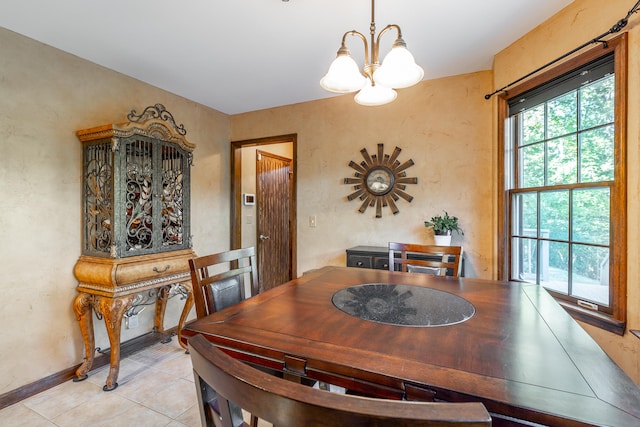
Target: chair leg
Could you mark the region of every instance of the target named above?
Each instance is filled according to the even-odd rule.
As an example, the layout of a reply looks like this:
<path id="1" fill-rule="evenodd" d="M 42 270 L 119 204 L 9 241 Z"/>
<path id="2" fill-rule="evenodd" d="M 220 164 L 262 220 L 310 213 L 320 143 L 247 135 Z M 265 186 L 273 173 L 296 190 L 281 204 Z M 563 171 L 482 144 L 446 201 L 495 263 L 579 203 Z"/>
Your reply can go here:
<path id="1" fill-rule="evenodd" d="M 253 427 L 257 427 L 258 425 L 258 417 L 252 414 L 250 417 L 250 426 Z"/>

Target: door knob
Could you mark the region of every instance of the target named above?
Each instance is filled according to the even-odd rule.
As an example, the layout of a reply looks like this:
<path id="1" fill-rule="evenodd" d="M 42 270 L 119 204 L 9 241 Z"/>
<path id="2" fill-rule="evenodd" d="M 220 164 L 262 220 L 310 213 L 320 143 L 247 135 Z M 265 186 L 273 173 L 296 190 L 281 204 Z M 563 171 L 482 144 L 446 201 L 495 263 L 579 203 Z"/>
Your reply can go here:
<path id="1" fill-rule="evenodd" d="M 260 240 L 264 241 L 270 239 L 270 236 L 266 236 L 261 234 L 260 237 L 259 235 Z"/>

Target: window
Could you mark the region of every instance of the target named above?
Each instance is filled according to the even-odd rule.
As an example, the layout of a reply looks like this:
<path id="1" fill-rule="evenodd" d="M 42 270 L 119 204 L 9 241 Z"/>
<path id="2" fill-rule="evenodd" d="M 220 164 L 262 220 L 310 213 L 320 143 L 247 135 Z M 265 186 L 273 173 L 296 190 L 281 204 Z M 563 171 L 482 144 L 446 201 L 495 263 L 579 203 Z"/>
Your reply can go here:
<path id="1" fill-rule="evenodd" d="M 500 198 L 502 217 L 501 275 L 509 280 L 535 283 L 545 287 L 571 314 L 584 321 L 620 334 L 624 333 L 626 318 L 626 189 L 625 156 L 626 37 L 623 35 L 578 57 L 501 96 L 500 116 L 505 125 L 499 139 L 504 148 L 501 179 L 505 191 Z"/>

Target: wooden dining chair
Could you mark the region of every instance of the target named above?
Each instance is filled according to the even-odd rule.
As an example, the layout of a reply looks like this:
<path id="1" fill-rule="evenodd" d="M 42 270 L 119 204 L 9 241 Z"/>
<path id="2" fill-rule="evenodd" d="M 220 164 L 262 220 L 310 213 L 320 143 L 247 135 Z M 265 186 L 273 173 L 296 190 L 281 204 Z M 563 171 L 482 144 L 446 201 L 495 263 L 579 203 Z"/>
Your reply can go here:
<path id="1" fill-rule="evenodd" d="M 197 318 L 201 318 L 235 304 L 248 297 L 256 295 L 259 291 L 260 287 L 258 275 L 255 247 L 242 248 L 190 259 L 189 263 Z"/>
<path id="2" fill-rule="evenodd" d="M 393 242 L 389 242 L 389 271 L 397 271 L 396 266 L 400 265 L 400 271 L 407 272 L 423 273 L 439 275 L 446 275 L 447 270 L 452 270 L 452 277 L 459 277 L 461 268 L 461 261 L 463 254 L 463 248 L 460 246 L 442 246 L 413 244 Z M 430 256 L 430 259 L 417 259 L 408 255 L 415 254 L 422 256 Z M 399 253 L 399 257 L 395 256 Z"/>
<path id="3" fill-rule="evenodd" d="M 267 374 L 229 356 L 209 342 L 200 334 L 189 339 L 189 345 L 202 424 L 206 427 L 230 427 L 247 426 L 242 421 L 242 409 L 278 427 L 322 426 L 326 427 L 361 426 L 395 427 L 410 426 L 491 426 L 491 417 L 480 402 L 459 403 L 423 402 L 379 399 L 341 394 L 316 389 Z"/>

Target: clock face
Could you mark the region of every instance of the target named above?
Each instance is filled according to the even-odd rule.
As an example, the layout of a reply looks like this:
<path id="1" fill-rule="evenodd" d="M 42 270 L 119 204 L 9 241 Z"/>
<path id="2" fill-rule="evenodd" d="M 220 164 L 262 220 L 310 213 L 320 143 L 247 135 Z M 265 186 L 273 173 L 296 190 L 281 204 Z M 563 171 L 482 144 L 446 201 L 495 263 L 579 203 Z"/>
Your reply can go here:
<path id="1" fill-rule="evenodd" d="M 359 212 L 364 213 L 368 207 L 375 207 L 376 213 L 376 218 L 382 218 L 382 207 L 388 207 L 395 216 L 399 211 L 396 202 L 401 199 L 411 202 L 414 198 L 406 192 L 406 184 L 417 184 L 417 177 L 407 177 L 406 169 L 414 165 L 412 158 L 402 163 L 398 159 L 401 149 L 396 147 L 391 155 L 385 154 L 383 144 L 379 142 L 376 154 L 370 155 L 365 148 L 360 150 L 364 160 L 359 164 L 352 160 L 348 165 L 356 171 L 354 177 L 344 179 L 344 184 L 353 184 L 354 192 L 347 196 L 348 202 L 358 198 L 362 201 Z"/>
<path id="2" fill-rule="evenodd" d="M 366 186 L 370 192 L 376 195 L 381 195 L 385 194 L 391 190 L 393 183 L 393 174 L 388 168 L 384 167 L 375 167 L 370 170 L 366 177 Z"/>

